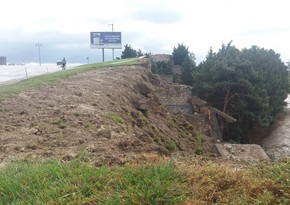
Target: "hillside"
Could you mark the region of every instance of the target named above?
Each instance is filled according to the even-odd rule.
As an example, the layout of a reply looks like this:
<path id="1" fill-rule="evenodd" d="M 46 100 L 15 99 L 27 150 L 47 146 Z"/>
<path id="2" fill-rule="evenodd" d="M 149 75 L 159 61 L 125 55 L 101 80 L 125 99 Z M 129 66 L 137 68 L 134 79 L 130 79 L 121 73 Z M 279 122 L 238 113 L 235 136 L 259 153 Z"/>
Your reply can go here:
<path id="1" fill-rule="evenodd" d="M 7 98 L 0 98 L 0 204 L 289 204 L 289 160 L 271 163 L 267 162 L 254 165 L 234 158 L 226 159 L 211 156 L 213 142 L 211 138 L 202 135 L 179 114 L 173 114 L 162 104 L 157 96 L 168 88 L 168 84 L 141 65 L 104 68 L 87 71 L 38 88 L 22 91 Z M 171 91 L 180 92 L 175 86 L 169 86 Z M 202 154 L 201 158 L 196 154 Z M 66 75 L 65 71 L 60 73 Z M 29 84 L 29 79 L 25 85 Z"/>
<path id="2" fill-rule="evenodd" d="M 122 66 L 124 67 L 96 69 L 89 71 L 64 79 L 57 83 L 44 86 L 40 88 L 22 92 L 9 98 L 0 100 L 0 163 L 22 158 L 43 159 L 59 159 L 68 161 L 80 156 L 85 155 L 89 158 L 90 162 L 96 165 L 104 165 L 123 164 L 127 162 L 146 158 L 148 154 L 168 156 L 172 154 L 181 155 L 193 155 L 201 145 L 197 147 L 194 128 L 180 116 L 171 114 L 165 107 L 161 105 L 155 94 L 156 90 L 162 88 L 164 82 L 141 66 Z M 146 102 L 146 109 L 142 109 L 142 102 Z"/>

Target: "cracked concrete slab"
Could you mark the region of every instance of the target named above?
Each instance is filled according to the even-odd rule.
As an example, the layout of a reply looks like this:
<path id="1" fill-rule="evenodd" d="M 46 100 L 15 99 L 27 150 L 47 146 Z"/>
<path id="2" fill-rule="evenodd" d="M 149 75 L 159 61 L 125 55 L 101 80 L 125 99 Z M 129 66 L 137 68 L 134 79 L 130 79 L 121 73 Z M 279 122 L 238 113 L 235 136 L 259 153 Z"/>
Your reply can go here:
<path id="1" fill-rule="evenodd" d="M 256 163 L 262 161 L 269 161 L 270 159 L 260 145 L 254 144 L 232 144 L 227 143 L 223 144 L 216 144 L 215 147 L 218 153 L 222 157 L 227 159 L 231 159 L 241 161 L 252 163 Z"/>

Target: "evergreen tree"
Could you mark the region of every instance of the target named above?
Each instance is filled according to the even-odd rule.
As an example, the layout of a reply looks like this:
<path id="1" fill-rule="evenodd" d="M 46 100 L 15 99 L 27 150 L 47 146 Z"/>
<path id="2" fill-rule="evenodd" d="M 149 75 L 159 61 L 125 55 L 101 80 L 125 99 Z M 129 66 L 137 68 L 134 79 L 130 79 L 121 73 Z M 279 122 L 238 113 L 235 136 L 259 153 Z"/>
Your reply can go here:
<path id="1" fill-rule="evenodd" d="M 140 57 L 144 55 L 141 50 L 140 47 L 137 52 L 137 57 Z"/>
<path id="2" fill-rule="evenodd" d="M 206 61 L 201 63 L 197 68 L 193 74 L 193 88 L 196 95 L 205 99 L 219 109 L 238 119 L 235 129 L 230 129 L 226 134 L 226 139 L 244 140 L 246 132 L 252 125 L 257 124 L 264 126 L 268 126 L 273 121 L 273 117 L 282 109 L 283 102 L 287 95 L 287 87 L 288 87 L 286 66 L 282 62 L 279 55 L 272 50 L 267 50 L 256 47 L 240 50 L 231 45 L 231 42 L 227 45 L 222 45 L 222 48 L 217 53 L 213 53 L 211 49 L 207 56 Z"/>
<path id="3" fill-rule="evenodd" d="M 276 53 L 272 50 L 265 50 L 264 48 L 260 48 L 256 46 L 253 46 L 249 49 L 245 49 L 241 52 L 243 52 L 243 57 L 251 62 L 251 64 L 257 73 L 259 77 L 259 81 L 254 83 L 258 85 L 257 87 L 265 93 L 267 99 L 269 104 L 270 114 L 270 118 L 268 122 L 272 121 L 274 115 L 281 111 L 283 107 L 284 101 L 287 96 L 288 81 L 287 77 L 288 75 L 287 70 L 287 66 L 280 60 L 280 55 Z"/>
<path id="4" fill-rule="evenodd" d="M 121 58 L 123 59 L 128 58 L 137 57 L 137 51 L 131 47 L 131 45 L 126 44 L 124 47 L 124 51 L 122 53 Z"/>
<path id="5" fill-rule="evenodd" d="M 186 47 L 186 46 L 182 44 L 178 44 L 178 46 L 176 47 L 174 47 L 172 55 L 173 60 L 174 64 L 175 65 L 179 65 L 181 66 L 183 62 L 189 55 L 188 47 Z"/>
<path id="6" fill-rule="evenodd" d="M 158 62 L 152 61 L 151 71 L 156 74 L 165 75 L 171 75 L 173 71 L 173 67 L 172 63 L 171 63 L 167 61 L 156 61 Z"/>
<path id="7" fill-rule="evenodd" d="M 181 74 L 180 79 L 182 84 L 188 85 L 192 86 L 193 84 L 193 73 L 195 69 L 196 65 L 194 61 L 195 59 L 193 53 L 191 56 L 187 56 L 184 60 L 181 67 Z"/>

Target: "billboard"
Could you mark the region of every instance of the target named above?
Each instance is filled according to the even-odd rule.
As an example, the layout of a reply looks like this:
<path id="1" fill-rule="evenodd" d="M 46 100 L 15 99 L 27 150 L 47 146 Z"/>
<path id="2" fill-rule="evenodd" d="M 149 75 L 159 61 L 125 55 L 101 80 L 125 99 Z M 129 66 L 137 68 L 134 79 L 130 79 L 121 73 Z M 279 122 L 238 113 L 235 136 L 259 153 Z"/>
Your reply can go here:
<path id="1" fill-rule="evenodd" d="M 6 65 L 7 64 L 6 59 L 6 57 L 2 56 L 0 56 L 0 65 Z"/>
<path id="2" fill-rule="evenodd" d="M 121 38 L 121 32 L 90 32 L 90 42 L 91 48 L 106 48 L 104 49 L 110 48 L 122 49 Z"/>

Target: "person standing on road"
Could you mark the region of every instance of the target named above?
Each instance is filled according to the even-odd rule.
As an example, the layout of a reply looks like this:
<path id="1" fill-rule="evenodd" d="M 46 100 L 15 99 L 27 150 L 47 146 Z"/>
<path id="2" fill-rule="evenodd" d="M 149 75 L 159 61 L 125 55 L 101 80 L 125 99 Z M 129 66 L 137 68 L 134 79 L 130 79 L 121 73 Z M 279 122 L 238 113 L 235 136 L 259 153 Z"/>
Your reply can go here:
<path id="1" fill-rule="evenodd" d="M 66 59 L 64 57 L 62 60 L 62 70 L 65 70 L 66 66 Z"/>

